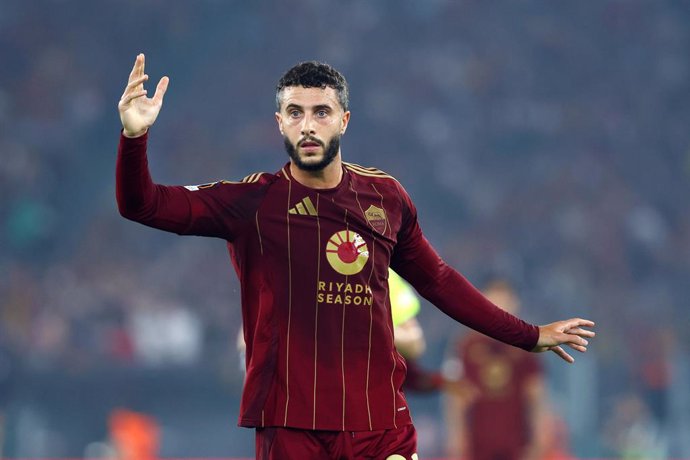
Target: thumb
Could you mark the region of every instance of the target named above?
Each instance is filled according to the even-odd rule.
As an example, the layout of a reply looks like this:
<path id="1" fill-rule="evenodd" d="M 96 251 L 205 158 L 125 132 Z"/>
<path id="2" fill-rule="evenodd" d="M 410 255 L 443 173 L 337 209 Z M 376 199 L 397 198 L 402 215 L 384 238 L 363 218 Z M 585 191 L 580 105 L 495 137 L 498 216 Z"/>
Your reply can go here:
<path id="1" fill-rule="evenodd" d="M 153 97 L 153 101 L 158 104 L 161 104 L 169 83 L 169 77 L 163 76 L 157 85 L 155 93 Z"/>

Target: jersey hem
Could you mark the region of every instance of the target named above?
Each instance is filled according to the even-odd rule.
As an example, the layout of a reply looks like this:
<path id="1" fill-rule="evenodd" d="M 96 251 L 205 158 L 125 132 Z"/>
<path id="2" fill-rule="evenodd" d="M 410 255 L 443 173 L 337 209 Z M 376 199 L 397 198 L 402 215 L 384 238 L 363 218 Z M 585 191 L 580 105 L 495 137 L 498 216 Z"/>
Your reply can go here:
<path id="1" fill-rule="evenodd" d="M 388 426 L 377 426 L 370 429 L 368 427 L 362 428 L 347 428 L 344 430 L 340 427 L 323 427 L 319 426 L 315 428 L 311 426 L 287 425 L 272 423 L 268 423 L 262 424 L 260 420 L 241 418 L 238 423 L 238 426 L 246 428 L 266 428 L 270 427 L 285 428 L 313 431 L 324 431 L 347 432 L 367 432 L 396 429 L 396 426 L 392 424 Z M 405 419 L 407 420 L 397 422 L 397 428 L 413 424 L 412 419 Z"/>

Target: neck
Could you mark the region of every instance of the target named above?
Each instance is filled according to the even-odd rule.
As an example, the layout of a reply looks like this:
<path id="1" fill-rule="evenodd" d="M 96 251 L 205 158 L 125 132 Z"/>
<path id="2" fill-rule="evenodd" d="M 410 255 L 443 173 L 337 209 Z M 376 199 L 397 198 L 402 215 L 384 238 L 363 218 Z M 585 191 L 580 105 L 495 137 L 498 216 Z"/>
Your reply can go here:
<path id="1" fill-rule="evenodd" d="M 304 186 L 315 189 L 329 189 L 338 186 L 342 178 L 343 173 L 342 168 L 342 161 L 339 153 L 329 165 L 319 171 L 306 171 L 299 168 L 292 161 L 290 164 L 290 173 L 295 180 Z"/>

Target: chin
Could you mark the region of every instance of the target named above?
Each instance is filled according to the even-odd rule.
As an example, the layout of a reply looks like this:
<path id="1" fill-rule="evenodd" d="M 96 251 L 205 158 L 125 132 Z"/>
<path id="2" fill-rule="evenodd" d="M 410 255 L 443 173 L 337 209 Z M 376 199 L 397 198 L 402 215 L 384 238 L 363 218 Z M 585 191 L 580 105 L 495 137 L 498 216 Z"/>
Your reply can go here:
<path id="1" fill-rule="evenodd" d="M 322 162 L 324 158 L 322 154 L 317 156 L 303 156 L 301 159 L 302 163 L 306 165 L 312 165 L 317 164 Z"/>

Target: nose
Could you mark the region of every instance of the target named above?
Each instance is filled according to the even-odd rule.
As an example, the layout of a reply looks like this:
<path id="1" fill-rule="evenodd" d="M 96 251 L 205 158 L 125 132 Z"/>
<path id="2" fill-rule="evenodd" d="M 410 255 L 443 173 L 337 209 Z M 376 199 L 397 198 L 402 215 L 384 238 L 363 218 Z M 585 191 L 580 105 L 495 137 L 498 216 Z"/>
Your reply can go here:
<path id="1" fill-rule="evenodd" d="M 311 115 L 308 114 L 304 116 L 301 128 L 301 133 L 303 136 L 314 135 L 315 131 L 313 127 L 313 119 Z"/>

